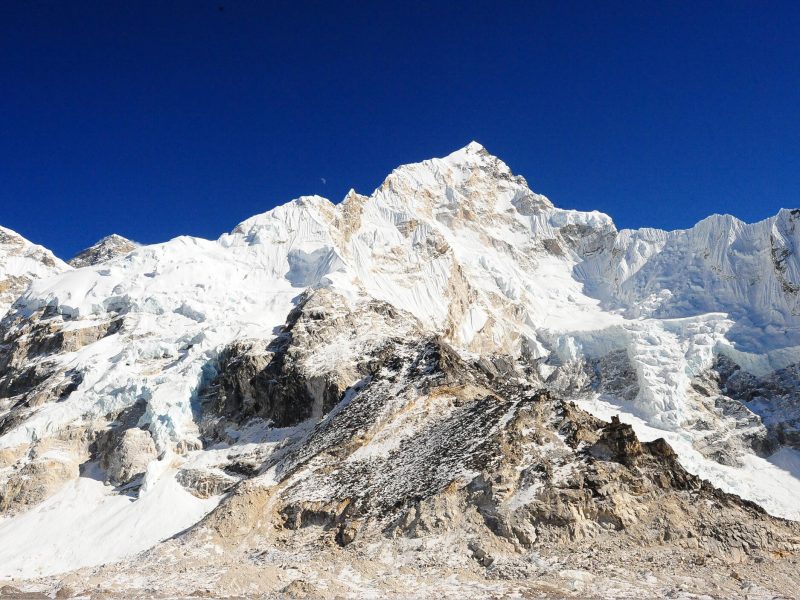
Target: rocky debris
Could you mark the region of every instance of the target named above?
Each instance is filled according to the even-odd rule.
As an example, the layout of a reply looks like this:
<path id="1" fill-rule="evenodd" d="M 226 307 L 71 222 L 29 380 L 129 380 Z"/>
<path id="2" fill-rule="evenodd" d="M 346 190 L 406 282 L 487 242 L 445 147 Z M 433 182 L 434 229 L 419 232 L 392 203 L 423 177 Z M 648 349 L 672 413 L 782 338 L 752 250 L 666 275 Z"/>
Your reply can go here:
<path id="1" fill-rule="evenodd" d="M 473 541 L 468 544 L 468 548 L 472 551 L 472 555 L 482 566 L 486 567 L 490 567 L 494 562 L 494 558 L 489 555 L 477 542 Z"/>
<path id="2" fill-rule="evenodd" d="M 19 588 L 9 585 L 0 586 L 0 597 L 9 600 L 44 600 L 50 598 L 50 596 L 41 592 L 27 592 L 19 589 Z"/>
<path id="3" fill-rule="evenodd" d="M 318 587 L 307 581 L 299 580 L 295 580 L 290 583 L 280 590 L 281 595 L 286 598 L 299 599 L 313 599 L 321 597 L 321 592 Z"/>
<path id="4" fill-rule="evenodd" d="M 67 585 L 63 585 L 58 588 L 55 595 L 55 600 L 67 600 L 71 598 L 80 597 L 82 594 L 77 590 Z"/>
<path id="5" fill-rule="evenodd" d="M 79 268 L 98 264 L 126 254 L 136 249 L 139 244 L 116 234 L 112 234 L 103 238 L 90 247 L 82 251 L 68 261 L 69 265 L 75 268 Z"/>
<path id="6" fill-rule="evenodd" d="M 783 515 L 796 515 L 791 471 L 756 456 L 794 438 L 767 403 L 792 411 L 791 371 L 770 387 L 770 395 L 738 399 L 737 384 L 758 386 L 740 375 L 701 374 L 718 351 L 764 363 L 792 358 L 800 326 L 795 280 L 796 215 L 786 211 L 752 227 L 718 216 L 682 232 L 616 231 L 607 215 L 557 209 L 476 143 L 448 157 L 399 168 L 368 199 L 352 193 L 339 207 L 321 197 L 306 197 L 247 220 L 217 241 L 181 237 L 97 266 L 70 270 L 46 283 L 33 281 L 0 325 L 0 487 L 45 476 L 30 466 L 59 458 L 43 448 L 72 426 L 84 431 L 65 454 L 93 478 L 103 466 L 110 483 L 98 507 L 118 506 L 124 524 L 141 509 L 161 517 L 160 493 L 128 499 L 149 459 L 164 459 L 147 472 L 147 489 L 167 490 L 186 503 L 197 526 L 183 533 L 154 517 L 147 540 L 168 539 L 150 553 L 70 580 L 76 589 L 112 594 L 128 583 L 149 597 L 164 589 L 232 596 L 279 592 L 295 580 L 319 582 L 319 593 L 334 596 L 389 590 L 405 598 L 427 585 L 443 594 L 456 573 L 461 597 L 533 593 L 534 585 L 539 595 L 584 594 L 602 582 L 624 582 L 647 597 L 701 590 L 722 597 L 764 589 L 783 592 L 796 577 L 796 525 L 769 517 L 754 506 L 717 490 L 683 470 L 665 441 L 641 442 L 633 432 L 661 427 L 691 468 Z M 78 565 L 57 555 L 48 567 L 41 548 L 16 531 L 0 554 L 3 573 L 34 573 Z M 32 509 L 42 522 L 62 517 L 66 503 Z M 41 499 L 58 486 L 43 481 L 24 496 Z M 616 407 L 621 420 L 606 424 L 579 407 L 604 415 Z M 153 583 L 166 564 L 175 570 L 169 582 Z M 714 584 L 685 584 L 696 573 Z M 16 517 L 0 524 L 5 533 L 17 527 Z M 718 576 L 736 568 L 735 584 Z M 58 542 L 77 537 L 73 526 Z"/>
<path id="7" fill-rule="evenodd" d="M 176 479 L 184 488 L 197 497 L 203 499 L 222 494 L 230 490 L 239 480 L 219 470 L 197 469 L 181 469 L 176 475 Z"/>

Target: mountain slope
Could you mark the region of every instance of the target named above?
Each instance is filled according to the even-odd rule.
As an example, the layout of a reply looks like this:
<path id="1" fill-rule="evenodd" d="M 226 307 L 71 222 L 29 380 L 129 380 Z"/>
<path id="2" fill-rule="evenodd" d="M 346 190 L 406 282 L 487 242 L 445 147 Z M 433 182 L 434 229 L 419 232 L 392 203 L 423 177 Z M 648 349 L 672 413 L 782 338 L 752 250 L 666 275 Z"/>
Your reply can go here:
<path id="1" fill-rule="evenodd" d="M 645 545 L 645 529 L 663 532 L 676 525 L 674 515 L 647 526 L 652 504 L 597 505 L 583 484 L 567 495 L 552 491 L 552 471 L 595 469 L 595 460 L 619 460 L 589 450 L 607 431 L 642 438 L 646 483 L 629 474 L 603 482 L 626 496 L 658 483 L 658 469 L 680 482 L 659 487 L 675 497 L 675 514 L 689 511 L 687 489 L 731 508 L 721 519 L 743 520 L 747 545 L 769 552 L 793 552 L 795 528 L 698 482 L 694 474 L 781 517 L 800 519 L 800 454 L 797 449 L 797 348 L 795 214 L 789 210 L 754 226 L 715 216 L 683 232 L 617 231 L 607 215 L 559 209 L 476 143 L 445 157 L 399 168 L 368 198 L 351 191 L 339 205 L 319 197 L 304 197 L 245 221 L 215 241 L 183 237 L 35 282 L 9 312 L 0 329 L 0 507 L 8 516 L 0 532 L 16 551 L 0 555 L 5 575 L 44 575 L 126 556 L 183 530 L 237 489 L 282 489 L 281 523 L 295 523 L 300 535 L 308 524 L 334 530 L 340 543 L 352 534 L 333 506 L 347 502 L 359 519 L 393 515 L 410 498 L 438 498 L 452 486 L 459 503 L 480 478 L 499 474 L 489 463 L 530 451 L 519 467 L 548 474 L 540 483 L 514 481 L 485 500 L 524 511 L 527 540 L 553 537 L 550 517 L 536 512 L 538 491 L 581 519 L 557 519 L 555 526 L 615 540 L 617 534 Z M 159 524 L 136 544 L 120 535 L 85 536 L 87 546 L 63 561 L 64 545 L 76 532 L 63 527 L 44 553 L 23 541 L 31 527 L 44 528 L 83 496 L 92 498 L 94 510 L 79 527 L 103 532 L 103 523 L 151 518 Z M 456 374 L 448 392 L 419 391 L 427 375 L 412 368 L 431 353 L 447 357 Z M 541 389 L 542 430 L 509 431 L 521 395 Z M 586 439 L 569 442 L 554 421 L 565 411 L 587 430 Z M 158 521 L 159 502 L 182 502 L 186 520 Z M 208 519 L 240 519 L 227 499 Z M 339 478 L 327 472 L 351 454 L 360 457 Z M 544 451 L 555 443 L 566 464 L 552 464 Z M 634 430 L 597 421 L 617 414 Z M 701 547 L 733 544 L 709 533 Z M 139 499 L 125 506 L 117 501 L 126 494 Z M 523 437 L 512 445 L 501 440 L 505 435 Z"/>

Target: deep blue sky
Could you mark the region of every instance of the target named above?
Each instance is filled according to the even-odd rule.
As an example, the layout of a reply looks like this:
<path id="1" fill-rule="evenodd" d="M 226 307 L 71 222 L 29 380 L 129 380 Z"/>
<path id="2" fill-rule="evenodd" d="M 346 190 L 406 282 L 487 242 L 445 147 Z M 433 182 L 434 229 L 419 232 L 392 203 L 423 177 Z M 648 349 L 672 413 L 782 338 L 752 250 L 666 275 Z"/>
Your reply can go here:
<path id="1" fill-rule="evenodd" d="M 800 4 L 793 2 L 485 2 L 238 2 L 233 0 L 53 2 L 10 0 L 0 3 L 0 222 L 66 258 L 110 231 L 145 242 L 161 241 L 182 233 L 214 238 L 245 218 L 302 194 L 319 193 L 338 202 L 350 187 L 369 194 L 396 165 L 446 154 L 475 138 L 560 206 L 604 210 L 621 226 L 687 227 L 711 212 L 726 212 L 754 221 L 800 203 Z"/>

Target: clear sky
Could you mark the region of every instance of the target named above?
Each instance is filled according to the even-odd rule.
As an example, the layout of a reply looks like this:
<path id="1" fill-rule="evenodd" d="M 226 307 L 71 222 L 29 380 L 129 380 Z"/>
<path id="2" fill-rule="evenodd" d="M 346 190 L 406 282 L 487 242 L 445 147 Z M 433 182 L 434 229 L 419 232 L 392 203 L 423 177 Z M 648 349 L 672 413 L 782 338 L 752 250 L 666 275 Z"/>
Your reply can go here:
<path id="1" fill-rule="evenodd" d="M 66 258 L 111 231 L 148 243 L 184 234 L 214 238 L 240 221 L 300 195 L 318 193 L 338 202 L 350 187 L 368 195 L 395 166 L 449 153 L 475 138 L 560 206 L 608 212 L 620 227 L 687 227 L 712 212 L 728 212 L 751 222 L 800 204 L 800 3 L 769 1 L 498 2 L 370 1 L 302 2 L 184 1 L 9 1 L 0 2 L 0 222 Z"/>

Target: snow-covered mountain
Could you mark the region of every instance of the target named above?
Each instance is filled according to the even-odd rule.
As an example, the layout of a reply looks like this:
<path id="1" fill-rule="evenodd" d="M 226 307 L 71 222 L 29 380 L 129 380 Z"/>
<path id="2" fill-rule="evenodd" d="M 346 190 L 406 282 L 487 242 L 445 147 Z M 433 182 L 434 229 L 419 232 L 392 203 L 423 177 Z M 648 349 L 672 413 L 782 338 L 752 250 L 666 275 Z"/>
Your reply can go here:
<path id="1" fill-rule="evenodd" d="M 66 265 L 52 258 L 51 270 L 30 271 L 33 282 L 4 317 L 0 331 L 0 493 L 0 576 L 32 577 L 120 559 L 190 527 L 212 510 L 211 520 L 230 513 L 242 489 L 281 497 L 283 526 L 328 523 L 329 507 L 346 501 L 364 513 L 334 513 L 337 540 L 349 542 L 358 526 L 380 513 L 384 519 L 411 497 L 438 497 L 448 485 L 472 491 L 512 450 L 474 450 L 519 421 L 520 399 L 539 389 L 570 402 L 513 435 L 525 436 L 557 418 L 569 420 L 517 447 L 519 469 L 502 492 L 492 488 L 503 518 L 516 543 L 528 547 L 549 531 L 529 511 L 554 484 L 553 469 L 596 469 L 573 461 L 622 460 L 618 451 L 583 454 L 586 442 L 606 447 L 598 418 L 619 417 L 657 458 L 644 472 L 667 459 L 656 438 L 665 438 L 676 454 L 669 473 L 689 472 L 782 518 L 800 519 L 800 273 L 798 211 L 786 211 L 752 226 L 729 216 L 712 216 L 687 231 L 617 230 L 607 214 L 559 209 L 476 142 L 447 157 L 399 167 L 368 198 L 351 191 L 338 205 L 318 196 L 304 197 L 247 220 L 214 241 L 183 236 L 162 244 L 134 247 Z M 631 528 L 644 507 L 621 511 L 572 507 L 594 523 L 565 520 L 588 535 Z M 554 447 L 564 460 L 547 467 L 548 477 L 520 479 Z M 490 403 L 457 412 L 478 398 L 502 397 L 500 413 Z M 448 381 L 435 402 L 428 381 L 434 375 Z M 437 475 L 424 471 L 414 455 L 441 467 Z M 345 463 L 354 467 L 346 479 L 333 477 Z M 426 372 L 419 364 L 448 353 Z M 376 474 L 393 466 L 399 470 L 386 480 Z M 11 270 L 12 261 L 0 254 L 0 269 Z M 585 440 L 564 432 L 586 428 Z M 365 494 L 373 499 L 362 506 L 352 499 Z M 30 532 L 49 531 L 45 543 Z M 694 486 L 676 486 L 677 498 Z"/>

